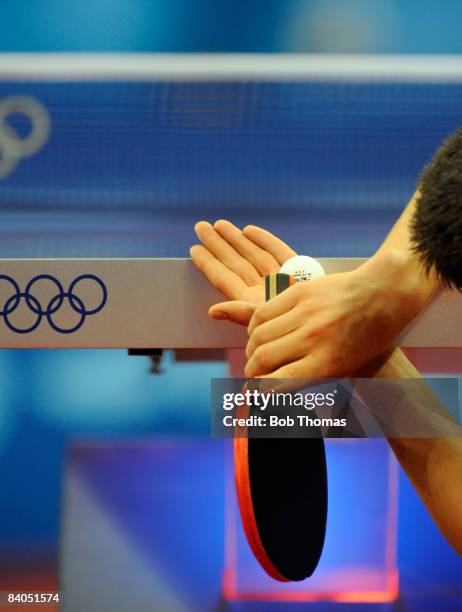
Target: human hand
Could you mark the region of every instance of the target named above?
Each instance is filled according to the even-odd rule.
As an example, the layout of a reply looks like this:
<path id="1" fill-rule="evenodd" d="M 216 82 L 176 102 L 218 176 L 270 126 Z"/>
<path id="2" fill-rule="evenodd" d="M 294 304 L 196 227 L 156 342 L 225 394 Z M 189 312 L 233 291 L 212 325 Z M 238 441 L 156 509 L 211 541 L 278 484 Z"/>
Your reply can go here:
<path id="1" fill-rule="evenodd" d="M 431 293 L 427 288 L 423 291 L 419 275 L 391 255 L 385 257 L 373 258 L 354 271 L 331 275 L 304 283 L 297 283 L 268 302 L 257 307 L 249 324 L 249 339 L 246 350 L 248 360 L 245 370 L 246 377 L 303 378 L 336 378 L 350 375 L 381 354 L 393 344 L 402 331 L 418 313 Z"/>
<path id="2" fill-rule="evenodd" d="M 250 225 L 241 230 L 228 221 L 220 220 L 213 225 L 204 221 L 198 222 L 195 226 L 196 233 L 202 244 L 191 247 L 190 254 L 195 264 L 215 288 L 225 295 L 230 301 L 219 303 L 210 308 L 209 314 L 212 318 L 220 320 L 229 320 L 242 325 L 248 325 L 256 306 L 265 301 L 265 275 L 278 272 L 285 261 L 297 255 L 287 244 L 269 232 L 259 227 Z"/>

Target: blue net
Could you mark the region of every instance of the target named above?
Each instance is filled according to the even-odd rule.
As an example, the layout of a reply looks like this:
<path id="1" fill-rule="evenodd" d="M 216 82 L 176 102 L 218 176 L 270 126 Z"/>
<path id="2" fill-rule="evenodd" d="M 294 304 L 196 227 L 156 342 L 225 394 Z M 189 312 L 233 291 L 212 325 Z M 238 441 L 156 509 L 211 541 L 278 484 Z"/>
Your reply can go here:
<path id="1" fill-rule="evenodd" d="M 29 232 L 43 234 L 42 253 L 59 251 L 60 238 L 68 255 L 184 255 L 191 232 L 180 230 L 199 218 L 226 218 L 276 227 L 291 221 L 294 227 L 289 237 L 297 243 L 305 236 L 308 222 L 321 224 L 321 219 L 344 221 L 335 238 L 312 231 L 315 255 L 366 255 L 374 248 L 411 195 L 422 168 L 444 137 L 462 123 L 462 83 L 382 82 L 305 82 L 224 81 L 60 82 L 0 81 L 0 115 L 2 102 L 12 96 L 28 97 L 38 102 L 49 115 L 49 136 L 36 153 L 19 158 L 0 180 L 0 211 L 15 220 L 19 211 L 28 211 Z M 10 112 L 3 122 L 13 134 L 21 135 L 23 116 Z M 26 255 L 40 252 L 36 235 L 30 253 L 25 245 L 31 243 L 26 231 L 16 250 Z M 52 214 L 66 213 L 68 235 Z M 347 225 L 360 215 L 359 234 Z M 19 254 L 3 242 L 0 253 Z M 79 217 L 88 213 L 94 219 L 84 224 Z"/>

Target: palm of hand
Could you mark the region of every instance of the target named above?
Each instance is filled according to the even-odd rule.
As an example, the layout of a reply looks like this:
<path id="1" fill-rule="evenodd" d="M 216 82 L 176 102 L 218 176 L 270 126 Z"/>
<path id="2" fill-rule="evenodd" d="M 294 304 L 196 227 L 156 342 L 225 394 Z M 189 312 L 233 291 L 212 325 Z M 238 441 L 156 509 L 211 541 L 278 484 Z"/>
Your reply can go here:
<path id="1" fill-rule="evenodd" d="M 273 234 L 255 226 L 249 226 L 241 230 L 227 221 L 218 221 L 213 225 L 200 221 L 195 227 L 197 235 L 202 244 L 193 246 L 190 251 L 193 261 L 214 287 L 230 301 L 217 304 L 208 311 L 213 318 L 228 319 L 243 325 L 247 325 L 256 307 L 265 301 L 265 275 L 279 271 L 282 264 L 296 254 L 291 248 Z"/>

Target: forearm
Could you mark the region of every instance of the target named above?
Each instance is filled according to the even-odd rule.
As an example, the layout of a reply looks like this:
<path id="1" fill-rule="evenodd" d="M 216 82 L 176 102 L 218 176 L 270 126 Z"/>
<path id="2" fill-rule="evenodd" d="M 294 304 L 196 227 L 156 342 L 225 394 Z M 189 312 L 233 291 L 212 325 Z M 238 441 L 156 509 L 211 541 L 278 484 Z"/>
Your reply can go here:
<path id="1" fill-rule="evenodd" d="M 438 528 L 457 553 L 462 557 L 462 438 L 389 438 L 389 443 L 400 464 L 403 468 L 433 519 Z"/>
<path id="2" fill-rule="evenodd" d="M 405 292 L 409 307 L 418 312 L 430 298 L 438 286 L 438 280 L 436 274 L 432 271 L 427 272 L 421 262 L 419 255 L 414 252 L 411 239 L 410 224 L 415 211 L 416 201 L 419 195 L 417 190 L 383 243 L 377 251 L 362 267 L 364 274 L 373 278 L 386 276 L 390 285 L 394 283 L 400 284 Z"/>
<path id="3" fill-rule="evenodd" d="M 452 420 L 445 408 L 427 385 L 422 380 L 422 385 L 409 385 L 410 391 L 403 400 L 401 408 L 415 415 L 416 427 L 419 427 L 419 418 L 426 431 L 431 426 L 435 433 L 434 437 L 393 437 L 388 439 L 390 445 L 399 462 L 442 533 L 458 553 L 462 554 L 462 428 Z M 379 359 L 362 371 L 360 376 L 372 376 L 376 378 L 405 379 L 421 379 L 420 374 L 398 348 L 386 358 Z"/>

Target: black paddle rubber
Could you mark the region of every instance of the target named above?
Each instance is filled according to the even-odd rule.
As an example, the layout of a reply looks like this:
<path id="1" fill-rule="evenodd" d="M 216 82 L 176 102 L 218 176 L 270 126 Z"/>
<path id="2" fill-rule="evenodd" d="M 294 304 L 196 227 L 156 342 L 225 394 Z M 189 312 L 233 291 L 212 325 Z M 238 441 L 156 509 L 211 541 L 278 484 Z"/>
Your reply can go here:
<path id="1" fill-rule="evenodd" d="M 255 556 L 263 568 L 272 578 L 282 581 L 300 581 L 312 575 L 318 564 L 324 544 L 327 516 L 327 472 L 324 442 L 323 438 L 270 438 L 252 437 L 252 432 L 249 428 L 247 437 L 235 437 L 235 477 L 241 518 L 248 542 Z M 294 283 L 292 277 L 284 274 L 275 274 L 267 276 L 266 283 L 267 300 Z M 253 408 L 249 405 L 247 414 L 252 415 Z"/>

